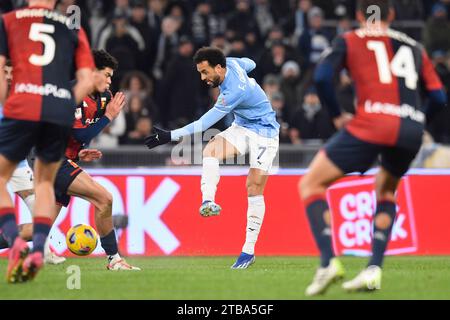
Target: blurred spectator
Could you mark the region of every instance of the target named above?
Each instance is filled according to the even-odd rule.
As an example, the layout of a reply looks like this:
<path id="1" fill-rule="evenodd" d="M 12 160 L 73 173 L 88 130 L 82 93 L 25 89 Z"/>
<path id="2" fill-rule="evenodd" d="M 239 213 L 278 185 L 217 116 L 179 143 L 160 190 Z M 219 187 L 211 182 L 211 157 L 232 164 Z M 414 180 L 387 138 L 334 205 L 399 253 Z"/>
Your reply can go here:
<path id="1" fill-rule="evenodd" d="M 323 22 L 323 13 L 321 9 L 317 7 L 312 7 L 308 13 L 308 17 L 309 29 L 305 30 L 300 37 L 299 42 L 299 50 L 305 59 L 301 69 L 305 70 L 310 67 L 314 67 L 323 51 L 330 46 L 330 36 L 322 26 Z"/>
<path id="2" fill-rule="evenodd" d="M 348 16 L 344 16 L 339 19 L 336 29 L 336 35 L 338 36 L 344 34 L 344 33 L 352 30 L 352 22 L 349 18 Z"/>
<path id="3" fill-rule="evenodd" d="M 269 0 L 254 0 L 254 4 L 255 8 L 254 10 L 254 14 L 258 29 L 261 38 L 265 38 L 268 33 L 274 25 L 274 19 L 270 10 Z"/>
<path id="4" fill-rule="evenodd" d="M 282 93 L 277 91 L 273 93 L 270 100 L 272 107 L 276 114 L 276 117 L 277 121 L 280 125 L 280 133 L 279 137 L 280 139 L 280 143 L 288 143 L 290 142 L 289 133 L 289 126 L 287 121 L 287 117 L 285 111 L 285 102 L 284 97 Z"/>
<path id="5" fill-rule="evenodd" d="M 397 0 L 392 2 L 395 10 L 395 20 L 423 20 L 424 14 L 424 10 L 422 1 L 412 0 Z"/>
<path id="6" fill-rule="evenodd" d="M 152 36 L 152 32 L 147 20 L 147 12 L 146 7 L 143 0 L 134 0 L 132 6 L 130 21 L 130 24 L 138 30 L 143 40 L 145 45 L 144 50 L 141 49 L 138 62 L 138 69 L 143 71 L 150 75 L 150 72 L 154 58 L 152 48 L 156 46 L 156 40 Z"/>
<path id="7" fill-rule="evenodd" d="M 145 44 L 144 40 L 137 29 L 129 24 L 126 14 L 123 12 L 117 12 L 113 19 L 112 24 L 107 27 L 101 32 L 98 45 L 98 49 L 104 49 L 117 59 L 119 63 L 119 66 L 113 79 L 113 92 L 118 86 L 122 77 L 125 73 L 138 67 L 137 62 L 141 53 L 145 48 Z"/>
<path id="8" fill-rule="evenodd" d="M 308 29 L 308 20 L 307 16 L 309 11 L 312 7 L 312 3 L 311 0 L 297 0 L 295 10 L 286 18 L 281 20 L 282 25 L 285 33 L 291 35 L 294 40 L 293 44 L 296 45 L 300 36 L 302 35 L 304 31 Z"/>
<path id="9" fill-rule="evenodd" d="M 254 16 L 251 11 L 250 0 L 236 0 L 236 9 L 227 20 L 227 26 L 226 35 L 228 39 L 233 38 L 237 36 L 243 36 L 250 31 L 254 32 L 258 32 L 257 22 Z"/>
<path id="10" fill-rule="evenodd" d="M 270 51 L 270 50 L 274 43 L 282 43 L 286 45 L 288 45 L 288 43 L 285 38 L 285 35 L 281 27 L 277 25 L 274 25 L 269 32 L 267 36 L 266 40 L 264 44 L 265 48 Z"/>
<path id="11" fill-rule="evenodd" d="M 120 86 L 121 89 L 124 93 L 128 102 L 130 101 L 132 97 L 138 97 L 141 99 L 143 106 L 147 111 L 146 115 L 149 115 L 152 119 L 155 124 L 159 121 L 159 109 L 153 97 L 153 81 L 149 78 L 142 72 L 138 71 L 133 71 L 128 73 L 124 76 Z"/>
<path id="12" fill-rule="evenodd" d="M 219 48 L 219 50 L 220 48 L 225 55 L 227 57 L 231 49 L 231 46 L 227 39 L 226 40 L 225 34 L 224 34 L 221 33 L 214 36 L 211 41 L 210 46 Z"/>
<path id="13" fill-rule="evenodd" d="M 223 34 L 225 31 L 225 22 L 222 18 L 218 17 L 211 13 L 211 5 L 210 0 L 200 0 L 197 5 L 196 9 L 192 16 L 192 34 L 194 43 L 196 47 L 207 46 L 211 41 L 213 37 L 219 34 Z"/>
<path id="14" fill-rule="evenodd" d="M 437 2 L 432 8 L 432 15 L 427 21 L 424 29 L 423 30 L 423 42 L 425 46 L 429 53 L 437 50 L 441 50 L 448 51 L 450 48 L 450 24 L 447 18 L 447 10 L 444 4 Z"/>
<path id="15" fill-rule="evenodd" d="M 152 90 L 152 84 L 150 79 L 143 73 L 139 71 L 131 71 L 124 76 L 121 83 L 120 88 L 124 93 L 128 101 L 131 96 L 138 96 L 143 100 L 147 98 L 151 94 Z"/>
<path id="16" fill-rule="evenodd" d="M 135 130 L 132 131 L 128 133 L 127 138 L 125 141 L 125 144 L 130 145 L 138 145 L 142 146 L 144 143 L 144 138 L 151 134 L 153 126 L 152 120 L 148 117 L 140 117 L 137 121 Z"/>
<path id="17" fill-rule="evenodd" d="M 266 94 L 270 102 L 271 98 L 272 100 L 272 95 L 276 92 L 280 92 L 280 80 L 278 76 L 273 74 L 269 74 L 264 77 L 264 79 L 262 83 L 262 88 Z"/>
<path id="18" fill-rule="evenodd" d="M 301 143 L 305 140 L 310 139 L 320 139 L 324 141 L 328 139 L 335 131 L 333 124 L 327 112 L 321 105 L 315 89 L 311 87 L 307 91 L 304 98 L 304 101 L 301 107 L 297 109 L 292 118 L 290 123 L 291 127 L 290 134 L 292 143 L 297 144 Z"/>
<path id="19" fill-rule="evenodd" d="M 441 143 L 450 143 L 450 109 L 447 107 L 439 110 L 430 118 L 428 119 L 426 128 L 436 142 Z M 443 50 L 438 50 L 433 52 L 431 56 L 433 62 L 436 70 L 443 84 L 447 90 L 447 94 L 449 97 L 450 79 L 450 70 L 448 62 L 449 56 Z M 434 106 L 427 106 L 432 108 Z"/>
<path id="20" fill-rule="evenodd" d="M 164 107 L 161 111 L 162 123 L 169 128 L 176 128 L 186 124 L 193 120 L 196 113 L 196 109 L 199 107 L 200 83 L 201 80 L 195 65 L 192 61 L 193 51 L 193 43 L 188 37 L 184 36 L 180 40 L 177 53 L 169 64 L 161 85 L 160 93 L 159 104 Z"/>
<path id="21" fill-rule="evenodd" d="M 245 42 L 247 54 L 247 56 L 256 62 L 260 59 L 262 52 L 264 48 L 261 42 L 258 38 L 255 32 L 248 32 L 245 36 Z"/>
<path id="22" fill-rule="evenodd" d="M 190 14 L 183 1 L 176 1 L 176 0 L 168 3 L 166 10 L 166 15 L 171 17 L 177 21 L 180 25 L 178 32 L 180 36 L 183 35 L 191 35 L 192 28 L 191 25 L 191 18 Z"/>
<path id="23" fill-rule="evenodd" d="M 155 62 L 153 66 L 153 70 L 152 75 L 157 80 L 161 80 L 163 77 L 168 63 L 176 53 L 176 49 L 178 45 L 179 36 L 178 31 L 181 25 L 181 21 L 170 16 L 164 18 L 162 22 L 162 31 L 159 37 L 157 45 L 157 49 Z"/>
<path id="24" fill-rule="evenodd" d="M 247 57 L 246 44 L 243 38 L 238 36 L 235 36 L 231 41 L 231 50 L 228 55 L 231 57 Z"/>
<path id="25" fill-rule="evenodd" d="M 272 13 L 275 23 L 280 24 L 281 24 L 282 20 L 286 17 L 293 11 L 292 8 L 294 0 L 269 0 L 271 13 Z"/>
<path id="26" fill-rule="evenodd" d="M 268 74 L 280 74 L 282 65 L 288 60 L 293 58 L 287 54 L 286 49 L 283 43 L 279 42 L 275 42 L 272 46 L 269 54 L 262 57 L 261 60 L 257 66 L 260 78 L 264 78 Z"/>
<path id="27" fill-rule="evenodd" d="M 143 117 L 149 117 L 149 112 L 143 107 L 143 103 L 142 99 L 138 96 L 132 96 L 128 102 L 127 109 L 125 114 L 126 130 L 124 134 L 120 139 L 120 144 L 126 144 L 129 138 L 135 136 L 135 133 L 130 135 L 131 132 L 135 132 L 137 127 L 138 120 Z"/>
<path id="28" fill-rule="evenodd" d="M 147 1 L 148 7 L 147 14 L 148 24 L 152 32 L 153 37 L 157 39 L 158 37 L 159 39 L 159 35 L 161 32 L 161 26 L 164 14 L 164 11 L 167 5 L 168 0 L 149 0 Z"/>
<path id="29" fill-rule="evenodd" d="M 130 0 L 115 0 L 115 5 L 111 14 L 109 15 L 114 16 L 120 13 L 125 13 L 127 16 L 128 17 L 131 15 Z"/>
<path id="30" fill-rule="evenodd" d="M 286 112 L 289 118 L 295 109 L 299 107 L 302 101 L 305 88 L 303 87 L 305 86 L 301 81 L 301 75 L 300 68 L 297 62 L 290 60 L 283 64 L 281 71 L 281 77 L 280 92 L 284 95 L 286 107 Z"/>

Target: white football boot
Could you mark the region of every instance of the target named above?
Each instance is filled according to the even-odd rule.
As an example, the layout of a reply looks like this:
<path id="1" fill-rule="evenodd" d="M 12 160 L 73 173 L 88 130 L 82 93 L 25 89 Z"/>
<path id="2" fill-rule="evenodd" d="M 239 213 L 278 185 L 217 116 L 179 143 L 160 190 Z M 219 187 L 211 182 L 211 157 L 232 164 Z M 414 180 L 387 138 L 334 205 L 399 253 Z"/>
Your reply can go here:
<path id="1" fill-rule="evenodd" d="M 353 279 L 349 281 L 343 283 L 342 288 L 347 291 L 371 291 L 376 290 L 381 288 L 382 270 L 379 266 L 371 265 L 362 271 Z"/>
<path id="2" fill-rule="evenodd" d="M 47 237 L 44 248 L 44 262 L 45 264 L 49 264 L 56 265 L 64 263 L 66 260 L 66 258 L 59 256 L 54 252 L 53 251 L 50 247 L 49 241 L 50 237 Z"/>
<path id="3" fill-rule="evenodd" d="M 123 258 L 117 255 L 111 260 L 110 260 L 107 266 L 108 271 L 109 270 L 116 271 L 122 270 L 127 271 L 138 271 L 142 270 L 138 267 L 132 266 L 126 262 Z"/>
<path id="4" fill-rule="evenodd" d="M 342 279 L 345 273 L 344 269 L 341 262 L 336 258 L 332 258 L 329 263 L 328 267 L 323 268 L 323 267 L 317 269 L 316 273 L 311 284 L 307 288 L 305 292 L 306 296 L 312 296 L 325 293 L 328 288 L 332 283 Z"/>
<path id="5" fill-rule="evenodd" d="M 199 210 L 200 214 L 204 217 L 217 216 L 220 214 L 221 208 L 219 205 L 212 201 L 204 201 L 201 206 Z"/>

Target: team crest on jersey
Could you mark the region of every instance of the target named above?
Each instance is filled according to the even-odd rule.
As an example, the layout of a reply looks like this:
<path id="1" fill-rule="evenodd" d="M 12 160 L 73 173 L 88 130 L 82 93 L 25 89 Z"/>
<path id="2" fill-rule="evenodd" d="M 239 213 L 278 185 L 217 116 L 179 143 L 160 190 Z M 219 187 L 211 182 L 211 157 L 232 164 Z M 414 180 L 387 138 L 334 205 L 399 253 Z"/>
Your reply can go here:
<path id="1" fill-rule="evenodd" d="M 101 100 L 101 109 L 104 109 L 106 105 L 106 102 L 107 98 L 106 97 L 102 97 Z"/>
<path id="2" fill-rule="evenodd" d="M 76 108 L 75 115 L 75 119 L 80 120 L 82 117 L 82 112 L 81 108 Z"/>
<path id="3" fill-rule="evenodd" d="M 224 97 L 225 96 L 221 95 L 218 100 L 218 103 L 224 105 L 222 106 L 226 106 L 226 102 Z"/>
<path id="4" fill-rule="evenodd" d="M 86 101 L 83 101 L 83 107 L 86 107 L 84 108 L 88 107 L 88 105 Z"/>

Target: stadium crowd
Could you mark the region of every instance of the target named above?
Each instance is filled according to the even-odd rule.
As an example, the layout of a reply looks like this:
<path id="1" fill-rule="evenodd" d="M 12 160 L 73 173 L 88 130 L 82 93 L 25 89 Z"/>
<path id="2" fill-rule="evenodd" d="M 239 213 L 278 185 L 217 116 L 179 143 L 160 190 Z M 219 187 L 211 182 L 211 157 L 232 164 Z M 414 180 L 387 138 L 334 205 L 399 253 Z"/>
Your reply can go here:
<path id="1" fill-rule="evenodd" d="M 127 102 L 126 111 L 91 144 L 95 147 L 113 147 L 124 144 L 143 144 L 144 138 L 149 135 L 154 124 L 170 129 L 178 128 L 196 119 L 213 105 L 218 94 L 218 89 L 209 89 L 201 80 L 192 59 L 195 49 L 210 45 L 221 48 L 227 56 L 248 57 L 256 61 L 257 67 L 250 75 L 260 83 L 270 100 L 281 125 L 280 143 L 301 144 L 311 139 L 326 140 L 336 131 L 326 109 L 322 108 L 312 81 L 314 68 L 320 56 L 331 44 L 334 37 L 357 26 L 354 16 L 356 1 L 352 0 L 116 0 L 60 0 L 57 9 L 65 13 L 71 4 L 81 7 L 81 23 L 88 35 L 93 48 L 105 49 L 119 60 L 119 67 L 113 78 L 112 91 L 122 90 L 125 94 Z M 450 0 L 394 0 L 397 23 L 395 27 L 424 43 L 440 77 L 449 92 L 450 86 L 450 30 L 449 20 Z M 427 130 L 436 142 L 450 144 L 450 112 L 448 108 L 438 112 L 427 124 Z M 354 90 L 351 80 L 343 70 L 336 80 L 339 102 L 346 111 L 353 112 Z M 0 14 L 25 5 L 26 0 L 2 0 L 0 4 Z M 227 117 L 215 126 L 219 129 L 225 129 L 234 119 Z"/>

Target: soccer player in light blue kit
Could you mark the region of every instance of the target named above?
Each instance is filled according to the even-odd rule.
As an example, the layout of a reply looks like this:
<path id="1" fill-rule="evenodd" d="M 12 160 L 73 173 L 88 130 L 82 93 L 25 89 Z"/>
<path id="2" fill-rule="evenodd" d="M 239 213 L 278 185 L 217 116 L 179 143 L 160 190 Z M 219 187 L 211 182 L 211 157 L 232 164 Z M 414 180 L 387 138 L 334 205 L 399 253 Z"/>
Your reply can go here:
<path id="1" fill-rule="evenodd" d="M 265 93 L 253 78 L 249 78 L 247 74 L 255 68 L 256 64 L 249 58 L 225 58 L 224 54 L 217 48 L 205 47 L 198 50 L 193 58 L 202 79 L 211 87 L 220 87 L 220 94 L 214 106 L 198 120 L 179 129 L 170 132 L 155 127 L 155 133 L 146 138 L 145 143 L 149 149 L 173 141 L 179 141 L 181 137 L 205 131 L 229 113 L 233 113 L 235 120 L 229 128 L 217 135 L 208 143 L 203 152 L 203 167 L 201 181 L 201 188 L 203 200 L 200 210 L 200 214 L 205 217 L 219 215 L 221 208 L 215 201 L 215 195 L 220 177 L 219 172 L 219 161 L 238 155 L 249 153 L 250 159 L 250 168 L 247 180 L 248 208 L 247 217 L 246 240 L 239 257 L 232 267 L 236 269 L 246 268 L 255 262 L 254 249 L 262 225 L 265 212 L 264 190 L 268 177 L 268 173 L 277 154 L 279 145 L 279 125 L 276 120 L 275 114 Z"/>

